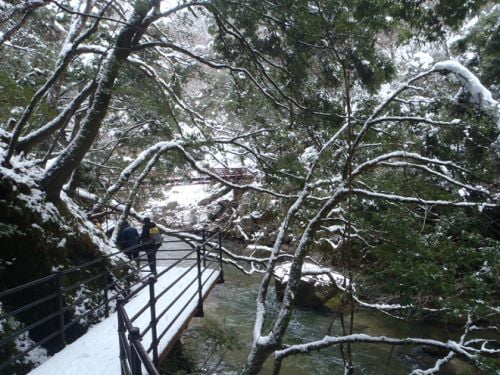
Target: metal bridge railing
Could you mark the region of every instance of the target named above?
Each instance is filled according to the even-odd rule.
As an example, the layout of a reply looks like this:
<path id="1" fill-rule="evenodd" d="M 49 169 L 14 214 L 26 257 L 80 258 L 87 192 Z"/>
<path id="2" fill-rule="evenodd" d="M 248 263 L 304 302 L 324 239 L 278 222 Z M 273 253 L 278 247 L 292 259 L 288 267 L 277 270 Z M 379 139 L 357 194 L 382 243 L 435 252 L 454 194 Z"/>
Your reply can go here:
<path id="1" fill-rule="evenodd" d="M 162 251 L 172 254 L 185 252 L 183 254 L 175 257 L 163 258 L 159 257 L 158 260 L 167 260 L 172 263 L 155 276 L 149 276 L 147 281 L 133 291 L 124 300 L 119 300 L 117 310 L 120 347 L 120 362 L 122 375 L 142 375 L 143 368 L 150 375 L 159 374 L 154 365 L 158 364 L 162 341 L 168 332 L 186 310 L 193 300 L 197 300 L 197 307 L 194 316 L 203 316 L 203 289 L 214 273 L 219 272 L 218 283 L 224 282 L 222 263 L 222 250 L 220 233 L 215 233 L 207 239 L 202 231 L 203 241 L 191 250 L 181 249 L 170 249 Z M 124 306 L 127 300 L 145 288 L 149 288 L 149 301 L 130 317 Z M 166 288 L 157 293 L 154 286 L 160 278 L 165 277 L 172 269 L 180 267 L 183 269 L 182 273 L 170 282 Z M 140 318 L 139 317 L 149 311 L 150 317 L 150 323 L 142 330 L 133 324 Z M 157 310 L 159 300 L 176 290 L 176 295 L 161 311 Z M 166 319 L 167 313 L 172 311 L 174 305 L 177 311 L 160 332 L 158 322 Z M 148 333 L 151 338 L 151 344 L 146 348 L 143 344 L 143 339 Z M 191 295 L 187 295 L 194 285 L 197 285 Z M 189 297 L 185 302 L 179 299 Z M 185 284 L 180 287 L 181 281 Z M 196 270 L 194 276 L 192 270 Z"/>
<path id="2" fill-rule="evenodd" d="M 50 344 L 55 352 L 65 347 L 68 342 L 67 333 L 70 328 L 91 317 L 95 320 L 108 316 L 116 300 L 118 315 L 124 319 L 123 323 L 130 336 L 128 354 L 135 353 L 141 358 L 143 357 L 142 349 L 138 347 L 135 328 L 126 324 L 134 322 L 119 312 L 124 310 L 120 301 L 127 301 L 148 285 L 154 293 L 154 281 L 157 277 L 151 277 L 150 268 L 145 253 L 134 259 L 123 258 L 121 262 L 111 263 L 108 259 L 122 253 L 133 253 L 138 250 L 142 252 L 144 243 L 122 251 L 118 251 L 79 265 L 56 271 L 49 275 L 13 288 L 0 292 L 0 322 L 18 321 L 25 324 L 16 324 L 12 332 L 4 332 L 0 339 L 0 373 L 8 373 L 9 368 L 23 362 L 28 355 L 36 349 Z M 95 305 L 84 313 L 76 316 L 71 314 L 75 307 L 81 304 L 88 298 L 93 298 Z M 8 356 L 9 348 L 16 347 L 16 340 L 30 336 L 30 345 L 19 350 L 13 355 Z M 139 260 L 139 271 L 147 272 L 145 276 L 136 280 L 138 273 L 123 273 L 121 277 L 117 277 L 121 269 L 138 267 L 134 264 Z M 37 291 L 36 298 L 18 306 L 16 295 L 20 293 L 32 294 L 33 290 Z M 156 276 L 160 277 L 181 261 L 190 259 L 186 255 Z M 77 290 L 84 286 L 94 291 L 78 296 Z M 203 250 L 203 260 L 214 256 L 213 252 L 207 253 Z M 220 235 L 216 234 L 218 241 L 218 246 L 211 243 L 211 249 L 220 248 Z M 154 309 L 155 301 L 161 294 L 152 297 L 149 304 Z M 42 332 L 34 340 L 32 333 L 37 329 Z M 68 285 L 63 285 L 63 280 L 79 280 Z M 36 320 L 30 318 L 34 312 L 37 312 Z M 132 284 L 132 288 L 122 288 L 128 283 Z M 208 240 L 203 242 L 203 249 L 207 246 Z M 153 353 L 153 357 L 157 359 L 157 353 Z M 222 259 L 220 254 L 220 264 L 222 267 Z M 71 300 L 72 294 L 77 296 Z M 162 338 L 158 335 L 157 342 Z M 123 340 L 120 335 L 120 345 Z M 177 240 L 168 242 L 182 242 Z M 194 249 L 201 249 L 200 245 Z M 223 279 L 221 267 L 221 280 Z M 158 317 L 152 321 L 158 321 Z"/>

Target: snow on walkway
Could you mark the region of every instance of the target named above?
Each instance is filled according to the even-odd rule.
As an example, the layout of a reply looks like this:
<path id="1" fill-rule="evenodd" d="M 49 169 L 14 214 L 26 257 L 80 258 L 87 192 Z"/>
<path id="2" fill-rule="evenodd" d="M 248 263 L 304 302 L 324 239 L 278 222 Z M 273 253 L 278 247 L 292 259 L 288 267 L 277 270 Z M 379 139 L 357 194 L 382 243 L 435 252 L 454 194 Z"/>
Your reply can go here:
<path id="1" fill-rule="evenodd" d="M 119 346 L 117 330 L 117 314 L 113 313 L 105 320 L 89 329 L 87 333 L 29 373 L 31 375 L 120 375 Z M 175 304 L 162 318 L 158 323 L 158 336 L 170 324 L 177 314 L 181 313 L 175 323 L 170 327 L 160 343 L 159 353 L 163 350 L 189 317 L 196 310 L 198 300 L 197 296 L 191 300 L 185 309 L 180 311 L 188 301 L 197 291 L 198 284 L 196 280 L 187 290 Z M 176 285 L 157 301 L 156 308 L 157 314 L 161 313 L 182 291 L 191 281 L 197 277 L 197 270 L 194 266 Z M 155 294 L 157 295 L 188 269 L 183 267 L 175 267 L 158 279 L 155 285 Z M 127 312 L 130 318 L 147 303 L 149 298 L 149 288 L 145 287 L 135 298 L 126 304 Z M 212 273 L 211 268 L 202 273 L 203 293 L 204 297 L 216 281 L 219 274 L 218 270 Z M 133 324 L 143 330 L 150 321 L 150 310 L 146 309 Z M 143 339 L 143 345 L 147 350 L 151 342 L 150 330 Z M 158 267 L 158 272 L 161 273 L 162 269 Z"/>

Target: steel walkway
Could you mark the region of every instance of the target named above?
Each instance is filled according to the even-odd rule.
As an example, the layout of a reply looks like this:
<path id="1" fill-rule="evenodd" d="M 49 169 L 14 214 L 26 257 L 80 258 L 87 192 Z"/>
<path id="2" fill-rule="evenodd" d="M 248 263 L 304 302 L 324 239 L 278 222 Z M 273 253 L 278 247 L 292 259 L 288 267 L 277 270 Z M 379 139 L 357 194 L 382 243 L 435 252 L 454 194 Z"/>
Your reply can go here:
<path id="1" fill-rule="evenodd" d="M 120 365 L 118 331 L 118 313 L 114 312 L 106 319 L 92 328 L 83 336 L 56 354 L 40 366 L 30 372 L 30 375 L 112 375 L 121 373 Z M 177 308 L 187 303 L 186 308 L 179 312 L 176 308 L 171 308 L 159 322 L 158 329 L 163 330 L 170 325 L 165 335 L 160 342 L 159 351 L 166 353 L 180 335 L 191 319 L 198 310 L 198 300 L 193 298 L 190 302 L 188 296 L 197 292 L 197 284 L 190 287 L 176 303 Z M 196 270 L 191 270 L 179 285 L 174 290 L 158 300 L 156 305 L 157 311 L 162 311 L 178 297 L 178 293 L 188 284 L 190 279 L 196 278 Z M 126 304 L 125 308 L 129 316 L 133 316 L 149 302 L 149 290 L 145 288 Z M 169 271 L 169 277 L 158 278 L 155 288 L 158 292 L 166 289 L 171 285 L 170 278 L 177 278 L 186 271 L 186 267 L 175 267 Z M 203 298 L 206 298 L 209 292 L 217 282 L 220 275 L 219 270 L 216 273 L 203 275 Z M 133 324 L 142 331 L 146 330 L 150 323 L 150 313 L 147 309 Z M 145 348 L 152 345 L 152 336 L 150 331 L 141 340 Z M 159 268 L 160 272 L 165 269 Z M 173 319 L 178 315 L 177 319 Z M 148 372 L 144 369 L 144 373 Z"/>
<path id="2" fill-rule="evenodd" d="M 117 252 L 67 269 L 55 271 L 50 275 L 1 292 L 0 299 L 11 304 L 9 310 L 0 311 L 0 319 L 25 319 L 38 311 L 45 311 L 47 316 L 41 318 L 38 312 L 36 321 L 29 320 L 18 326 L 16 332 L 9 332 L 0 339 L 0 349 L 17 345 L 17 352 L 0 363 L 0 373 L 13 371 L 17 373 L 16 364 L 28 363 L 39 358 L 45 344 L 50 343 L 62 349 L 29 374 L 90 374 L 158 374 L 156 367 L 172 348 L 193 316 L 203 316 L 203 302 L 215 284 L 223 282 L 221 235 L 215 232 L 209 239 L 203 231 L 198 233 L 188 232 L 170 234 L 156 253 L 155 259 L 157 273 L 153 273 L 143 244 L 124 251 L 130 253 L 139 251 L 140 257 L 129 261 Z M 101 317 L 105 319 L 89 328 L 87 333 L 68 344 L 68 330 L 76 325 L 85 327 L 88 317 Z M 32 329 L 54 327 L 36 341 L 30 340 L 28 345 L 18 346 L 19 340 L 26 340 Z M 63 285 L 63 280 L 73 280 L 71 285 Z M 92 300 L 92 308 L 86 308 L 86 301 Z M 101 286 L 95 290 L 96 283 Z M 118 255 L 118 261 L 112 261 Z"/>

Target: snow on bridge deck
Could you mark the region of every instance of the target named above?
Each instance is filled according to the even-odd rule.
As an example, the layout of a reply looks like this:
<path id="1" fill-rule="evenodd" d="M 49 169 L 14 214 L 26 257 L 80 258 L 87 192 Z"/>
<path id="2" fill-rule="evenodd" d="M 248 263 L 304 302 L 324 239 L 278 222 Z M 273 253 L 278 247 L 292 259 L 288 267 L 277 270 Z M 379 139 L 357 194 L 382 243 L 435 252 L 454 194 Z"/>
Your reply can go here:
<path id="1" fill-rule="evenodd" d="M 103 321 L 90 328 L 88 332 L 29 373 L 31 375 L 109 375 L 120 374 L 119 346 L 117 316 L 116 311 Z M 173 320 L 180 313 L 174 324 L 170 327 L 160 343 L 159 352 L 163 351 L 182 331 L 193 316 L 198 306 L 198 298 L 193 298 L 184 310 L 180 310 L 197 291 L 197 283 L 193 283 L 158 323 L 158 332 L 161 333 Z M 197 271 L 195 267 L 176 284 L 174 288 L 157 301 L 156 307 L 158 311 L 162 311 L 179 296 L 181 292 L 197 275 Z M 188 269 L 183 267 L 174 267 L 162 277 L 158 279 L 155 285 L 156 295 L 166 288 Z M 149 288 L 144 288 L 139 294 L 125 305 L 128 315 L 132 316 L 148 302 L 149 296 Z M 202 274 L 203 290 L 203 298 L 207 297 L 208 293 L 218 280 L 219 270 L 206 269 Z M 151 320 L 148 308 L 134 323 L 141 331 L 145 329 Z M 142 342 L 146 350 L 150 345 L 152 340 L 150 330 L 143 338 Z M 163 267 L 158 267 L 158 273 L 162 271 Z"/>

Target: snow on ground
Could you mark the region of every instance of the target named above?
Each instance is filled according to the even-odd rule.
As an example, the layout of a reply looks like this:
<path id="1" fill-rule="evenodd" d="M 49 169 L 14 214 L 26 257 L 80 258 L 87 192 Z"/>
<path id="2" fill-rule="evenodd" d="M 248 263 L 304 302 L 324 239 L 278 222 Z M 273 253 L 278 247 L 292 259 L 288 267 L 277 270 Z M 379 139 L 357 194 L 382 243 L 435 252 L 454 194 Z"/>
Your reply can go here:
<path id="1" fill-rule="evenodd" d="M 45 195 L 38 187 L 37 181 L 41 178 L 43 171 L 39 168 L 35 167 L 33 161 L 21 159 L 18 155 L 13 155 L 10 162 L 13 168 L 6 168 L 0 165 L 0 176 L 6 176 L 12 179 L 17 184 L 24 185 L 30 189 L 30 194 L 25 194 L 21 193 L 17 195 L 18 199 L 23 200 L 26 206 L 38 212 L 44 221 L 51 221 L 55 223 L 63 224 L 59 217 L 57 208 L 51 203 L 45 200 Z M 4 159 L 7 150 L 0 146 L 0 159 Z M 17 187 L 12 188 L 17 189 Z"/>
<path id="2" fill-rule="evenodd" d="M 112 313 L 109 318 L 89 329 L 87 333 L 29 373 L 33 375 L 109 375 L 120 374 L 119 345 L 117 330 L 117 313 Z M 159 336 L 180 312 L 180 315 L 176 322 L 170 327 L 160 343 L 159 353 L 164 349 L 173 336 L 180 330 L 187 317 L 193 313 L 197 307 L 197 297 L 188 302 L 189 298 L 197 292 L 197 283 L 193 283 L 171 309 L 162 318 L 157 326 Z M 196 267 L 180 280 L 178 284 L 157 301 L 156 308 L 157 314 L 161 313 L 196 276 Z M 187 269 L 182 267 L 175 267 L 159 278 L 155 286 L 155 292 L 157 296 L 160 290 L 164 290 Z M 130 318 L 134 315 L 148 302 L 149 294 L 149 288 L 146 287 L 126 305 L 126 310 Z M 210 287 L 217 280 L 218 272 L 212 274 L 208 271 L 203 274 L 203 294 L 207 294 Z M 133 324 L 143 330 L 150 321 L 150 310 L 146 309 Z M 146 350 L 151 343 L 151 335 L 149 331 L 144 337 L 142 342 Z M 162 268 L 157 268 L 161 274 Z M 182 310 L 187 302 L 187 307 Z"/>
<path id="3" fill-rule="evenodd" d="M 72 229 L 65 223 L 56 207 L 53 203 L 47 201 L 44 193 L 39 188 L 38 182 L 43 175 L 44 171 L 40 168 L 36 166 L 36 160 L 24 159 L 17 155 L 13 155 L 11 161 L 12 168 L 6 168 L 0 165 L 0 176 L 6 176 L 12 179 L 15 184 L 23 185 L 29 188 L 29 194 L 18 193 L 17 199 L 22 200 L 26 206 L 35 211 L 38 212 L 43 221 L 56 223 L 66 230 Z M 94 244 L 98 245 L 103 253 L 111 253 L 115 246 L 88 220 L 85 213 L 66 193 L 62 192 L 60 197 L 74 216 L 80 218 L 80 223 L 79 230 L 86 233 L 91 237 Z M 0 159 L 4 158 L 6 152 L 6 148 L 0 147 Z M 55 247 L 61 247 L 64 245 L 60 239 Z M 15 185 L 12 189 L 18 189 Z"/>
<path id="4" fill-rule="evenodd" d="M 181 206 L 193 206 L 198 204 L 198 202 L 210 195 L 210 185 L 194 184 L 190 185 L 180 185 L 174 186 L 170 189 L 162 191 L 165 198 L 164 202 L 177 202 Z"/>
<path id="5" fill-rule="evenodd" d="M 200 226 L 207 221 L 209 207 L 205 206 L 198 206 L 199 202 L 211 196 L 214 192 L 214 185 L 191 184 L 185 185 L 176 185 L 164 189 L 161 193 L 162 197 L 150 199 L 146 204 L 145 208 L 146 214 L 150 214 L 154 217 L 161 216 L 167 226 L 177 227 L 182 226 L 186 226 L 195 227 Z M 211 205 L 216 204 L 217 200 L 228 199 L 229 193 L 215 201 Z"/>

